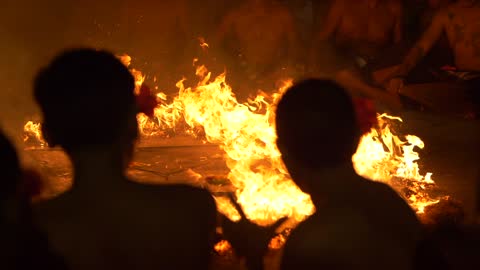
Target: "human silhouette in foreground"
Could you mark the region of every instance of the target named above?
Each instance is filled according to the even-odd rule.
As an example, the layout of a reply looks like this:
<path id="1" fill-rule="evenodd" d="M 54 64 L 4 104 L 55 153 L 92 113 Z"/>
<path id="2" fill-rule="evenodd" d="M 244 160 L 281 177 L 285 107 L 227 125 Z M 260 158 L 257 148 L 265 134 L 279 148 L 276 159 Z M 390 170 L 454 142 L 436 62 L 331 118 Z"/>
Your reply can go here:
<path id="1" fill-rule="evenodd" d="M 0 162 L 1 166 L 0 187 L 0 239 L 2 239 L 0 245 L 0 269 L 22 270 L 33 269 L 50 269 L 55 270 L 66 269 L 62 258 L 54 254 L 50 249 L 45 235 L 38 230 L 31 219 L 30 198 L 31 185 L 27 184 L 28 176 L 33 176 L 32 173 L 23 172 L 20 166 L 17 154 L 14 147 L 0 130 Z"/>
<path id="2" fill-rule="evenodd" d="M 71 189 L 55 198 L 38 204 L 35 209 L 35 214 L 43 228 L 47 231 L 53 246 L 66 258 L 69 268 L 76 269 L 208 269 L 215 231 L 216 207 L 213 198 L 207 191 L 183 185 L 144 185 L 133 182 L 126 176 L 127 167 L 131 161 L 138 132 L 136 117 L 138 111 L 134 91 L 134 80 L 128 69 L 109 52 L 86 49 L 74 49 L 63 52 L 38 74 L 34 86 L 34 96 L 44 115 L 43 133 L 50 146 L 61 146 L 70 158 L 74 171 L 73 185 Z"/>
<path id="3" fill-rule="evenodd" d="M 329 269 L 411 269 L 417 244 L 420 239 L 420 225 L 413 211 L 399 195 L 385 184 L 366 180 L 356 174 L 351 159 L 356 150 L 361 135 L 361 131 L 354 104 L 347 92 L 333 82 L 320 80 L 307 80 L 293 86 L 282 98 L 277 107 L 276 122 L 278 140 L 277 144 L 285 164 L 295 183 L 305 192 L 309 193 L 316 208 L 316 213 L 310 217 L 293 232 L 286 244 L 282 265 L 282 269 L 309 269 L 325 267 Z"/>
<path id="4" fill-rule="evenodd" d="M 420 224 L 414 212 L 402 198 L 386 184 L 366 180 L 355 173 L 351 158 L 355 152 L 366 123 L 372 122 L 358 117 L 370 117 L 364 108 L 356 108 L 369 103 L 353 101 L 344 89 L 331 81 L 311 79 L 296 84 L 287 91 L 278 104 L 276 116 L 277 144 L 285 164 L 293 180 L 304 192 L 309 193 L 316 208 L 316 213 L 295 229 L 287 240 L 280 269 L 412 269 L 418 243 L 422 236 Z M 233 231 L 244 235 L 251 234 L 251 238 L 242 241 L 240 237 L 233 238 L 232 244 L 235 250 L 245 250 L 247 246 L 254 250 L 264 251 L 268 242 L 264 237 L 255 242 L 254 227 L 250 222 L 237 223 L 227 222 L 227 231 Z M 273 228 L 256 228 L 260 236 L 273 234 Z"/>
<path id="5" fill-rule="evenodd" d="M 296 84 L 284 95 L 278 105 L 276 114 L 277 144 L 285 164 L 294 182 L 305 192 L 310 193 L 317 212 L 293 231 L 286 244 L 281 269 L 412 269 L 417 244 L 421 237 L 421 228 L 414 212 L 400 196 L 386 184 L 366 180 L 355 173 L 351 158 L 355 152 L 362 132 L 354 103 L 346 91 L 333 82 L 311 79 Z"/>

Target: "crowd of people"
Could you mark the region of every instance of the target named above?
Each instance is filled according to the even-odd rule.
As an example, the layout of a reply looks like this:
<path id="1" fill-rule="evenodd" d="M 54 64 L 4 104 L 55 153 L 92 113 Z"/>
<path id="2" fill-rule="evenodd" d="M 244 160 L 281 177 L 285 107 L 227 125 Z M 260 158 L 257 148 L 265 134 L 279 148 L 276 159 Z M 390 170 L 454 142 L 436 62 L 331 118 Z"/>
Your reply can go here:
<path id="1" fill-rule="evenodd" d="M 479 1 L 462 0 L 454 1 L 428 1 L 426 8 L 412 15 L 406 4 L 410 1 L 392 0 L 341 0 L 331 1 L 325 19 L 314 19 L 308 35 L 302 35 L 298 29 L 299 23 L 289 8 L 278 1 L 247 1 L 239 8 L 225 15 L 213 40 L 216 47 L 227 50 L 230 56 L 236 58 L 235 76 L 243 76 L 242 84 L 248 80 L 269 81 L 283 73 L 301 77 L 320 76 L 334 79 L 353 94 L 371 97 L 392 108 L 399 108 L 403 106 L 398 94 L 403 86 L 410 83 L 443 82 L 455 82 L 465 86 L 469 102 L 465 106 L 463 114 L 473 119 L 478 113 L 479 97 L 477 87 L 480 59 L 477 55 L 477 37 L 480 30 L 476 19 L 480 13 Z M 408 28 L 406 22 L 411 17 L 419 17 L 415 32 Z"/>
<path id="2" fill-rule="evenodd" d="M 409 75 L 430 50 L 442 51 L 442 33 L 452 52 L 453 62 L 448 70 L 441 61 L 426 63 L 444 71 L 440 75 L 468 83 L 473 103 L 469 113 L 475 113 L 478 105 L 478 78 L 480 64 L 480 1 L 469 0 L 447 1 L 430 1 L 430 20 L 424 23 L 424 32 L 409 50 L 405 50 L 404 9 L 401 0 L 333 0 L 323 25 L 312 33 L 313 45 L 305 49 L 297 32 L 291 11 L 283 3 L 266 0 L 247 0 L 241 7 L 225 15 L 213 40 L 220 47 L 236 46 L 230 56 L 237 59 L 238 67 L 249 80 L 278 75 L 282 68 L 308 62 L 302 76 L 284 95 L 277 106 L 275 122 L 278 148 L 290 175 L 299 188 L 310 195 L 317 211 L 291 233 L 285 246 L 280 269 L 452 269 L 451 257 L 433 241 L 411 208 L 393 189 L 382 183 L 367 181 L 355 173 L 351 160 L 366 124 L 376 124 L 363 118 L 361 99 L 366 97 L 397 108 L 402 105 L 397 93 L 409 79 Z M 38 72 L 33 85 L 33 96 L 43 115 L 42 132 L 50 147 L 62 147 L 72 163 L 74 175 L 72 188 L 55 198 L 43 201 L 31 200 L 42 190 L 42 180 L 34 172 L 23 170 L 14 147 L 4 135 L 0 136 L 0 159 L 3 170 L 0 194 L 1 269 L 209 269 L 219 219 L 214 199 L 208 191 L 184 185 L 145 185 L 133 181 L 126 176 L 138 136 L 137 113 L 142 112 L 134 93 L 135 81 L 129 70 L 113 53 L 103 50 L 83 48 L 64 50 Z M 222 218 L 224 234 L 237 254 L 244 258 L 248 269 L 262 269 L 269 242 L 282 219 L 270 227 L 260 227 L 247 220 L 240 206 L 231 198 L 243 218 L 237 223 Z M 153 61 L 162 66 L 161 57 Z"/>

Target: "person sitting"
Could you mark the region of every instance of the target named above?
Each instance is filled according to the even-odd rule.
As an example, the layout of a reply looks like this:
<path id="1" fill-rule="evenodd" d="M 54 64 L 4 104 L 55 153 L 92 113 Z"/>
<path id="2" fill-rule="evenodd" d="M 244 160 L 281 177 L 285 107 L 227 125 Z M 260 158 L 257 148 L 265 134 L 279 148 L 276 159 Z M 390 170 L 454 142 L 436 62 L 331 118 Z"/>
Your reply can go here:
<path id="1" fill-rule="evenodd" d="M 317 211 L 292 231 L 285 244 L 281 266 L 282 270 L 295 269 L 411 269 L 419 262 L 424 262 L 423 258 L 433 255 L 425 252 L 422 228 L 414 212 L 402 198 L 391 188 L 385 184 L 368 180 L 357 175 L 353 167 L 352 159 L 361 135 L 375 124 L 376 114 L 365 100 L 351 97 L 342 87 L 330 80 L 310 79 L 297 83 L 289 89 L 281 99 L 277 107 L 276 116 L 277 145 L 285 165 L 293 180 L 303 192 L 309 193 Z M 261 257 L 266 254 L 268 242 L 285 219 L 280 219 L 271 226 L 263 227 L 256 226 L 245 217 L 240 206 L 232 200 L 242 218 L 238 223 L 224 219 L 223 229 L 226 237 L 239 255 L 245 257 L 248 269 L 263 269 Z"/>
<path id="2" fill-rule="evenodd" d="M 395 0 L 341 0 L 339 1 L 332 1 L 330 9 L 328 13 L 326 21 L 320 29 L 314 36 L 313 45 L 311 51 L 311 59 L 322 66 L 326 64 L 318 58 L 325 58 L 327 53 L 323 51 L 323 43 L 330 42 L 335 48 L 337 58 L 341 54 L 344 61 L 349 62 L 359 68 L 370 72 L 388 66 L 388 62 L 394 63 L 392 59 L 398 55 L 391 53 L 394 49 L 398 50 L 403 41 L 403 7 L 401 1 Z"/>
<path id="3" fill-rule="evenodd" d="M 39 230 L 32 219 L 30 203 L 32 187 L 30 180 L 38 183 L 38 179 L 28 178 L 34 174 L 22 170 L 17 154 L 14 147 L 6 136 L 0 130 L 0 162 L 2 165 L 2 172 L 0 184 L 0 233 L 2 241 L 0 245 L 0 269 L 24 270 L 36 268 L 58 270 L 67 269 L 63 259 L 52 251 L 47 238 L 43 232 Z"/>
<path id="4" fill-rule="evenodd" d="M 453 66 L 454 64 L 453 54 L 447 37 L 445 33 L 442 33 L 442 35 L 425 56 L 408 75 L 408 79 L 409 83 L 417 84 L 434 82 L 438 80 L 438 71 L 447 66 Z M 429 0 L 424 2 L 424 7 L 419 12 L 417 22 L 415 25 L 415 29 L 409 29 L 415 34 L 411 36 L 411 40 L 418 40 L 430 25 L 436 13 L 445 8 L 453 2 L 452 0 Z M 381 84 L 383 79 L 381 75 L 375 78 L 377 83 Z M 388 75 L 388 67 L 383 74 Z"/>
<path id="5" fill-rule="evenodd" d="M 40 226 L 46 230 L 55 249 L 64 256 L 70 269 L 208 269 L 216 220 L 216 206 L 212 196 L 207 191 L 184 185 L 147 185 L 135 183 L 125 175 L 133 154 L 138 132 L 136 117 L 138 110 L 134 93 L 134 80 L 128 69 L 110 52 L 87 49 L 69 49 L 61 53 L 45 68 L 40 71 L 34 82 L 34 97 L 43 114 L 42 132 L 50 147 L 60 146 L 64 149 L 73 166 L 74 175 L 72 189 L 50 200 L 39 202 L 35 205 L 34 214 Z"/>
<path id="6" fill-rule="evenodd" d="M 412 70 L 425 56 L 432 48 L 445 32 L 453 52 L 454 62 L 455 66 L 444 69 L 442 73 L 444 78 L 453 81 L 463 82 L 467 84 L 470 92 L 472 103 L 468 113 L 474 117 L 480 112 L 480 26 L 477 22 L 480 15 L 480 1 L 474 0 L 459 0 L 438 11 L 434 16 L 428 28 L 407 55 L 399 66 L 395 67 L 394 71 L 385 79 L 385 86 L 392 92 L 398 92 L 403 86 L 406 78 Z"/>
<path id="7" fill-rule="evenodd" d="M 230 66 L 234 71 L 234 75 L 239 77 L 234 81 L 234 89 L 243 88 L 247 83 L 249 87 L 260 87 L 273 85 L 276 80 L 282 79 L 282 75 L 292 76 L 284 73 L 284 69 L 290 69 L 296 60 L 298 51 L 299 36 L 297 31 L 292 13 L 283 3 L 271 0 L 244 0 L 240 6 L 226 14 L 223 18 L 213 37 L 213 43 L 215 47 L 225 51 L 228 59 L 234 62 Z M 237 95 L 243 97 L 259 88 L 237 90 Z"/>
<path id="8" fill-rule="evenodd" d="M 364 1 L 342 0 L 340 1 L 332 1 L 326 20 L 320 30 L 314 35 L 310 50 L 310 57 L 309 70 L 311 76 L 332 79 L 348 90 L 353 95 L 371 98 L 390 109 L 401 109 L 403 105 L 399 97 L 395 94 L 385 92 L 371 83 L 371 70 L 375 64 L 379 68 L 381 67 L 374 63 L 374 59 L 379 59 L 380 52 L 387 49 L 391 45 L 402 42 L 402 5 L 396 1 Z M 372 19 L 366 22 L 360 14 L 368 14 Z"/>

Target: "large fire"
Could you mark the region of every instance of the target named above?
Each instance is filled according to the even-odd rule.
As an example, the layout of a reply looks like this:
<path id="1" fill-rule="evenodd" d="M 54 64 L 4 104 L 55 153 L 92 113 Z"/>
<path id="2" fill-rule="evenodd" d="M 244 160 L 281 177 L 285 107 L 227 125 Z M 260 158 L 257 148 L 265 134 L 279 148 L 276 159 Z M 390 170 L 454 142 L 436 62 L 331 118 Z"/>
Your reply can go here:
<path id="1" fill-rule="evenodd" d="M 239 103 L 227 82 L 225 73 L 213 78 L 205 66 L 196 66 L 197 84 L 192 87 L 184 87 L 184 79 L 175 84 L 179 90 L 175 97 L 169 98 L 163 93 L 158 93 L 157 97 L 160 103 L 155 109 L 154 118 L 141 114 L 137 117 L 140 131 L 143 136 L 160 136 L 168 130 L 180 129 L 185 133 L 218 145 L 225 151 L 225 161 L 230 171 L 227 177 L 236 190 L 236 198 L 249 219 L 261 225 L 270 224 L 282 217 L 287 216 L 296 222 L 300 222 L 315 211 L 309 195 L 302 192 L 289 177 L 276 144 L 276 136 L 274 122 L 276 104 L 291 84 L 289 80 L 283 82 L 282 86 L 271 94 L 261 93 L 244 103 Z M 360 175 L 375 181 L 381 181 L 391 185 L 407 200 L 413 209 L 422 214 L 425 206 L 439 202 L 435 198 L 431 198 L 428 191 L 434 184 L 430 172 L 425 175 L 420 174 L 417 162 L 419 156 L 414 147 L 424 148 L 421 138 L 411 135 L 405 136 L 403 140 L 393 132 L 391 126 L 395 121 L 402 122 L 400 118 L 383 114 L 378 116 L 379 126 L 363 136 L 356 153 L 352 159 L 355 168 Z M 215 197 L 219 211 L 234 220 L 241 218 L 226 197 Z M 25 126 L 26 139 L 33 137 L 44 144 L 40 131 L 40 125 L 29 121 Z M 139 88 L 145 78 L 138 70 L 131 70 Z M 128 66 L 131 58 L 125 55 L 120 58 Z"/>

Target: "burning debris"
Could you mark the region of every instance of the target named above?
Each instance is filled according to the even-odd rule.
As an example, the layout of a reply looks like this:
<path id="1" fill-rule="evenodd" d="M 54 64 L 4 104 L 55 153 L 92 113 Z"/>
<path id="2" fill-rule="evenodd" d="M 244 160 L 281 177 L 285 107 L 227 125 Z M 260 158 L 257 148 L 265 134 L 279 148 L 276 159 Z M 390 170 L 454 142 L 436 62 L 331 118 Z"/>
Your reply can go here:
<path id="1" fill-rule="evenodd" d="M 276 146 L 276 136 L 274 122 L 276 105 L 282 95 L 291 85 L 292 81 L 285 81 L 281 87 L 272 94 L 261 93 L 244 103 L 239 103 L 227 82 L 225 73 L 213 79 L 206 67 L 201 65 L 196 68 L 198 83 L 193 87 L 184 87 L 184 79 L 177 83 L 178 95 L 170 99 L 163 93 L 156 94 L 158 104 L 155 108 L 151 117 L 141 113 L 137 118 L 141 134 L 145 137 L 158 136 L 175 136 L 175 134 L 185 134 L 202 139 L 209 143 L 216 144 L 224 151 L 226 164 L 230 171 L 226 178 L 216 178 L 201 176 L 208 181 L 233 186 L 238 201 L 249 219 L 261 225 L 268 225 L 285 216 L 291 217 L 297 223 L 314 213 L 315 209 L 308 194 L 303 193 L 290 179 L 282 161 L 280 153 Z M 400 193 L 418 213 L 424 213 L 425 207 L 439 202 L 440 197 L 430 197 L 435 186 L 430 173 L 424 175 L 420 174 L 418 165 L 419 155 L 414 148 L 424 148 L 424 142 L 416 136 L 408 135 L 402 138 L 391 129 L 393 124 L 402 122 L 401 118 L 383 114 L 378 116 L 379 125 L 363 136 L 356 153 L 352 159 L 356 171 L 366 178 L 387 183 Z M 219 211 L 234 221 L 241 217 L 228 200 L 221 196 L 215 196 Z M 40 125 L 30 121 L 25 126 L 25 138 L 38 140 L 40 146 L 46 146 L 40 131 Z M 137 86 L 135 92 L 139 95 L 145 77 L 140 71 L 132 70 Z M 125 55 L 120 57 L 127 66 L 130 61 L 129 56 Z"/>
<path id="2" fill-rule="evenodd" d="M 41 124 L 39 123 L 35 123 L 32 121 L 28 121 L 24 126 L 24 139 L 23 137 L 24 142 L 28 145 L 30 144 L 34 145 L 38 145 L 41 147 L 47 146 L 47 145 L 43 137 L 41 130 Z"/>

